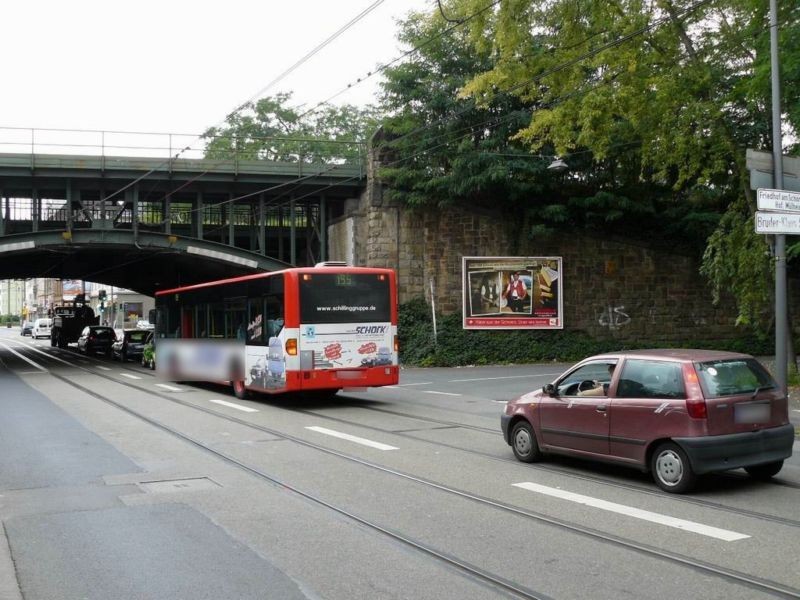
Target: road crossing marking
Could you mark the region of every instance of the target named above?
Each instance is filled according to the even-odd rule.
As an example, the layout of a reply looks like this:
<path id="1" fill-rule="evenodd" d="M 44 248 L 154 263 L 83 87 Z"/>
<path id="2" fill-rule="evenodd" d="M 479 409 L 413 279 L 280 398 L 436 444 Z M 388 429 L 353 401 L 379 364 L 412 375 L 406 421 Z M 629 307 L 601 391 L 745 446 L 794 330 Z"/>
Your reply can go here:
<path id="1" fill-rule="evenodd" d="M 223 400 L 215 399 L 210 399 L 210 402 L 228 407 L 239 410 L 245 412 L 251 413 L 255 412 L 259 412 L 258 410 Z"/>
<path id="2" fill-rule="evenodd" d="M 378 442 L 321 427 L 315 426 L 310 426 L 305 429 L 342 439 L 370 447 L 381 450 L 396 450 L 400 448 Z"/>
<path id="3" fill-rule="evenodd" d="M 175 392 L 184 391 L 180 388 L 161 383 L 156 383 L 155 385 L 164 389 Z"/>
<path id="4" fill-rule="evenodd" d="M 460 396 L 463 395 L 458 393 L 454 393 L 435 391 L 427 390 L 423 390 L 423 393 L 440 395 L 455 396 Z"/>
<path id="5" fill-rule="evenodd" d="M 141 377 L 134 375 L 126 373 L 120 373 L 120 375 L 121 375 L 128 378 L 136 380 L 140 380 L 142 378 Z"/>
<path id="6" fill-rule="evenodd" d="M 556 488 L 549 487 L 529 482 L 511 484 L 516 487 L 589 506 L 639 519 L 656 523 L 726 541 L 734 541 L 751 537 L 751 536 L 665 515 L 603 500 L 579 494 Z"/>
<path id="7" fill-rule="evenodd" d="M 13 349 L 6 344 L 2 344 L 3 348 L 4 347 L 10 352 L 36 368 L 43 372 L 47 372 L 46 368 Z"/>

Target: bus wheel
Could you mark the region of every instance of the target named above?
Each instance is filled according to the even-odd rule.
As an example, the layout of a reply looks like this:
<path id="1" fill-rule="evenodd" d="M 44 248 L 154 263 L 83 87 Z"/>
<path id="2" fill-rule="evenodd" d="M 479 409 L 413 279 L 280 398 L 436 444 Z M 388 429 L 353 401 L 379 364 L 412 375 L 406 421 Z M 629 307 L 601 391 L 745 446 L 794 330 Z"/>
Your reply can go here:
<path id="1" fill-rule="evenodd" d="M 244 381 L 240 380 L 232 382 L 234 394 L 238 399 L 247 399 L 249 396 L 249 392 L 245 386 Z"/>

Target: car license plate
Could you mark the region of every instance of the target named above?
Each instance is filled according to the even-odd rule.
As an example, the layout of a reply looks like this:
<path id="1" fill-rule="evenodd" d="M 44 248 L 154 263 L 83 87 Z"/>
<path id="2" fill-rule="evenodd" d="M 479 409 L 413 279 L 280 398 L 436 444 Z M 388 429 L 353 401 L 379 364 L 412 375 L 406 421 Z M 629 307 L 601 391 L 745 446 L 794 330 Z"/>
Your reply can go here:
<path id="1" fill-rule="evenodd" d="M 769 402 L 758 402 L 756 403 L 742 403 L 736 404 L 734 408 L 735 414 L 735 421 L 738 423 L 767 423 L 770 417 L 771 408 Z"/>

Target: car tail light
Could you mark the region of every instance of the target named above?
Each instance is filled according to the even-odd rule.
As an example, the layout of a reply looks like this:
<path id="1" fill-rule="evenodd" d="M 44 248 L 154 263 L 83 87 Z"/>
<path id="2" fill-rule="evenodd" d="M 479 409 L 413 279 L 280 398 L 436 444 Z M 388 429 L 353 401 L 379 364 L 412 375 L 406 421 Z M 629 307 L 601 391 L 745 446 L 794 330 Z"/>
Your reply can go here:
<path id="1" fill-rule="evenodd" d="M 89 341 L 90 340 L 94 340 L 96 336 L 93 334 L 92 334 L 88 336 Z"/>
<path id="2" fill-rule="evenodd" d="M 286 355 L 297 356 L 297 339 L 291 338 L 286 341 Z"/>
<path id="3" fill-rule="evenodd" d="M 707 418 L 707 408 L 698 376 L 694 368 L 691 364 L 684 364 L 683 369 L 684 381 L 687 395 L 686 400 L 687 412 L 691 418 L 702 419 Z"/>

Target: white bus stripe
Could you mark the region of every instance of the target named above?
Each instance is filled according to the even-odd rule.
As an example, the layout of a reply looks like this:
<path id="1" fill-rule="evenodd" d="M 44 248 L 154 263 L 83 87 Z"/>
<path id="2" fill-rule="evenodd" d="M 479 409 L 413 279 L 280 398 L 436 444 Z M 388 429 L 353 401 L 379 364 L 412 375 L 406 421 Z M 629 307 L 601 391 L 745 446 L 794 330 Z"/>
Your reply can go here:
<path id="1" fill-rule="evenodd" d="M 511 484 L 516 487 L 612 512 L 643 520 L 648 521 L 726 541 L 733 541 L 747 538 L 751 536 L 673 517 L 603 500 L 529 482 Z"/>
<path id="2" fill-rule="evenodd" d="M 396 450 L 400 448 L 348 434 L 325 428 L 316 426 L 309 426 L 306 429 L 334 437 L 342 439 L 363 445 L 381 450 Z"/>
<path id="3" fill-rule="evenodd" d="M 237 404 L 222 400 L 213 399 L 208 400 L 213 403 L 236 409 L 245 412 L 251 413 L 256 412 L 260 412 L 256 409 L 255 409 Z"/>

